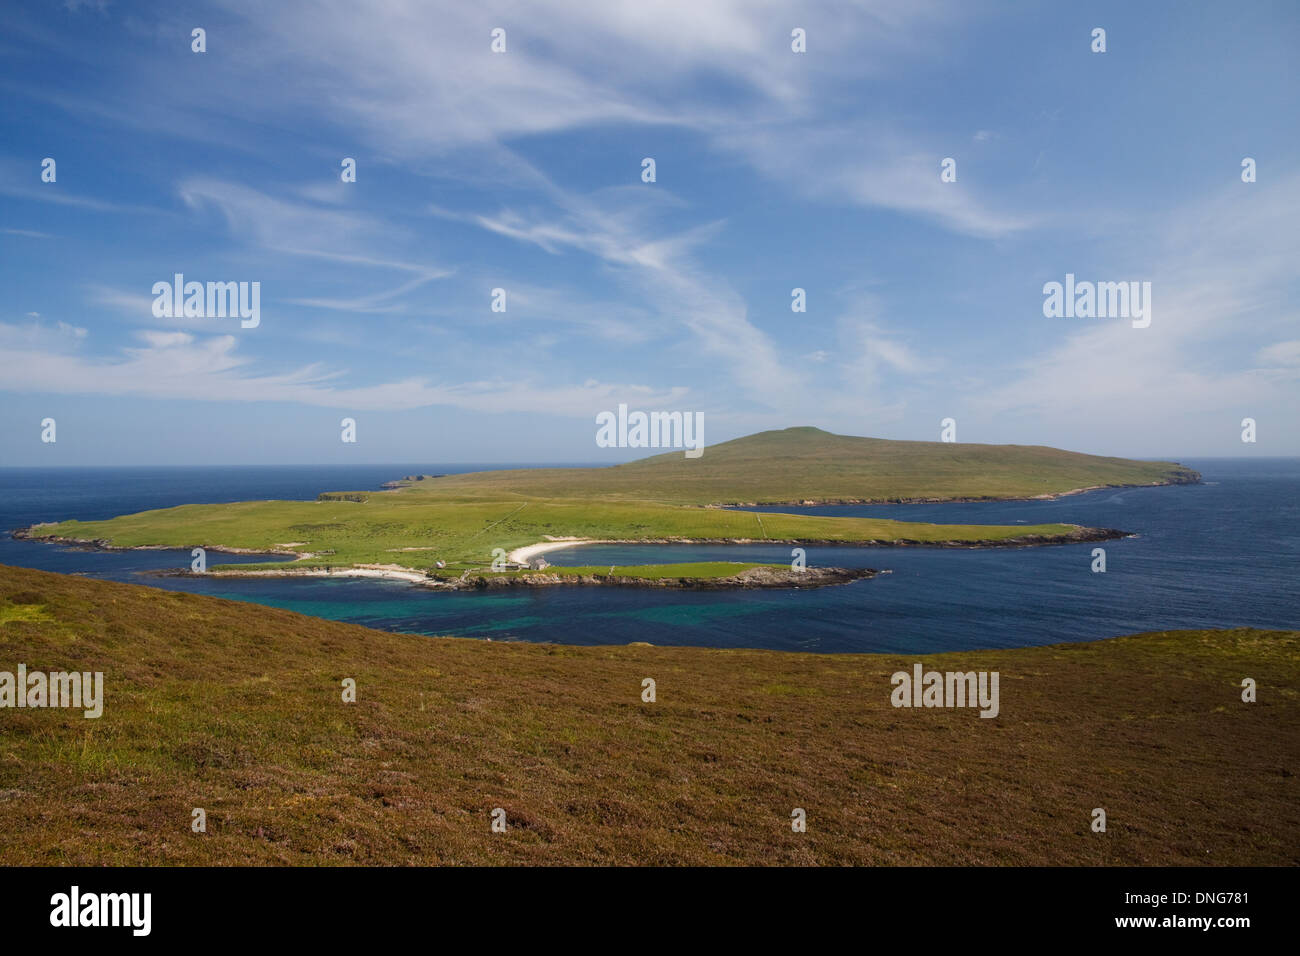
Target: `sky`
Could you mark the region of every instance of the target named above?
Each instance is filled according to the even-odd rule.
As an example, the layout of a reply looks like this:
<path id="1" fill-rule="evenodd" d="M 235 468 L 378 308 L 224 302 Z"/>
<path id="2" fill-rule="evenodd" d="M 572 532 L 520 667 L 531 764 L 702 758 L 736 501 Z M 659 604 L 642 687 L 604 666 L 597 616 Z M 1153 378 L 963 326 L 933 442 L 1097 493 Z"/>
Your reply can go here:
<path id="1" fill-rule="evenodd" d="M 502 2 L 8 2 L 0 59 L 0 466 L 308 463 L 625 461 L 648 452 L 596 446 L 596 415 L 618 408 L 703 414 L 705 445 L 766 429 L 813 425 L 842 434 L 934 441 L 951 417 L 958 442 L 1037 444 L 1133 458 L 1300 455 L 1300 5 L 1293 2 L 987 3 L 935 0 L 776 3 L 757 0 Z M 1075 281 L 1151 283 L 1149 326 L 1123 317 L 1046 317 L 1044 285 Z M 155 316 L 155 282 L 259 282 L 260 319 Z M 1256 420 L 1256 442 L 1242 443 L 1242 419 Z M 354 420 L 356 442 L 342 441 L 342 419 Z M 804 289 L 806 312 L 792 311 L 793 289 Z M 343 159 L 355 159 L 355 182 L 343 182 Z"/>

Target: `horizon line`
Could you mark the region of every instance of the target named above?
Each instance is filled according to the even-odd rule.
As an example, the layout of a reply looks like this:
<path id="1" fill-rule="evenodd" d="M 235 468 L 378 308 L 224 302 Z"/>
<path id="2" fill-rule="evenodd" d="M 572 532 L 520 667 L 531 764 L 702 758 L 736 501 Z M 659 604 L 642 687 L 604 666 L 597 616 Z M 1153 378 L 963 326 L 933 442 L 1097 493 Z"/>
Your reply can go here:
<path id="1" fill-rule="evenodd" d="M 305 462 L 175 463 L 135 462 L 123 464 L 0 464 L 0 471 L 27 469 L 119 468 L 228 468 L 295 467 L 347 468 L 364 467 L 410 467 L 417 463 L 409 462 Z M 611 467 L 656 456 L 616 462 L 575 462 L 517 461 L 483 462 L 467 461 L 425 462 L 417 464 L 441 467 L 473 466 L 479 468 L 594 468 Z M 1203 460 L 1244 461 L 1255 460 L 1285 460 L 1300 459 L 1300 453 L 1275 455 L 1242 455 L 1236 456 L 1195 454 L 1189 455 L 1125 456 L 1097 455 L 1093 457 L 1128 457 L 1132 460 L 1158 462 L 1166 461 L 1177 462 L 1179 458 Z"/>

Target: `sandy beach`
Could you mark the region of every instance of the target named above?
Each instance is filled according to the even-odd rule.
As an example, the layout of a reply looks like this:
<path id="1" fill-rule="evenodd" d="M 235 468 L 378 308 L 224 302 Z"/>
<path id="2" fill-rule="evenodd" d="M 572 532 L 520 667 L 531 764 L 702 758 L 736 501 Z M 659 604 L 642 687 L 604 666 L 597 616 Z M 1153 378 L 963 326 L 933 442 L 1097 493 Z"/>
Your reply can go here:
<path id="1" fill-rule="evenodd" d="M 355 577 L 399 580 L 420 584 L 429 584 L 429 579 L 425 573 L 395 565 L 364 565 L 355 567 L 339 568 L 301 568 L 230 570 L 216 570 L 204 572 L 205 576 L 214 577 Z"/>
<path id="2" fill-rule="evenodd" d="M 521 564 L 525 564 L 532 558 L 542 554 L 561 549 L 580 545 L 618 543 L 614 541 L 599 539 L 588 539 L 573 537 L 555 537 L 543 542 L 514 549 L 507 556 L 507 561 Z"/>

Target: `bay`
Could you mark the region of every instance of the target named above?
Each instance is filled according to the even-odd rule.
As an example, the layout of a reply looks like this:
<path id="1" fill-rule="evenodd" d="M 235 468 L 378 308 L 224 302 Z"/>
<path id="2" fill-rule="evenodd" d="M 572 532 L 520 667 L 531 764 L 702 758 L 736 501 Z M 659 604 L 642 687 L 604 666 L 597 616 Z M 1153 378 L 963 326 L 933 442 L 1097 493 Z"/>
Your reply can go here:
<path id="1" fill-rule="evenodd" d="M 1090 640 L 1146 630 L 1243 626 L 1294 628 L 1300 625 L 1300 458 L 1182 460 L 1205 476 L 1201 485 L 1102 490 L 1046 501 L 747 509 L 957 523 L 1027 524 L 1059 521 L 1124 529 L 1137 537 L 1106 543 L 1107 572 L 1091 572 L 1093 544 L 961 550 L 922 548 L 807 548 L 808 564 L 888 569 L 887 575 L 843 586 L 799 590 L 699 591 L 568 587 L 451 594 L 427 591 L 399 582 L 353 579 L 214 579 L 156 576 L 152 570 L 189 567 L 189 552 L 171 550 L 108 552 L 13 540 L 7 529 L 66 518 L 97 519 L 153 508 L 254 499 L 312 500 L 322 491 L 371 490 L 405 474 L 480 471 L 484 465 L 267 466 L 214 468 L 0 469 L 0 563 L 216 595 L 399 632 L 580 644 L 648 643 L 806 651 L 927 653 Z M 551 563 L 604 565 L 713 560 L 789 562 L 790 546 L 595 545 L 550 553 Z M 256 556 L 220 556 L 221 563 L 262 560 Z"/>

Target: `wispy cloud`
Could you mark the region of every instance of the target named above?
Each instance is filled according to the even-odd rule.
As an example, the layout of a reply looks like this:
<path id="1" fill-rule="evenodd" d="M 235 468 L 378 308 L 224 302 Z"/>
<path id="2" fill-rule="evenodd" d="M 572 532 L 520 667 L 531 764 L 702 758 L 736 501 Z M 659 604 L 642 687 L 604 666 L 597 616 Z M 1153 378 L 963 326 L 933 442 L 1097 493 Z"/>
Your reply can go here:
<path id="1" fill-rule="evenodd" d="M 685 389 L 661 390 L 642 385 L 588 381 L 578 385 L 554 385 L 532 380 L 489 380 L 455 383 L 437 383 L 418 378 L 349 387 L 337 384 L 346 372 L 312 363 L 285 373 L 256 372 L 253 360 L 239 356 L 236 335 L 200 336 L 176 330 L 143 330 L 137 335 L 142 345 L 124 348 L 114 357 L 89 357 L 68 347 L 68 338 L 81 338 L 71 327 L 54 330 L 0 324 L 0 365 L 6 369 L 5 389 L 56 394 L 105 395 L 236 403 L 287 402 L 341 409 L 390 411 L 436 406 L 445 406 L 492 412 L 528 411 L 585 418 L 620 401 L 632 399 L 654 404 L 670 404 L 680 399 Z"/>

